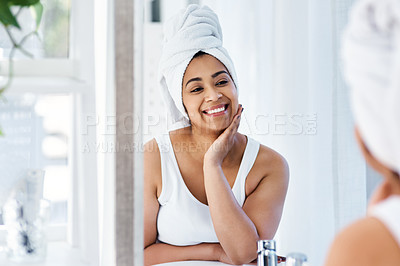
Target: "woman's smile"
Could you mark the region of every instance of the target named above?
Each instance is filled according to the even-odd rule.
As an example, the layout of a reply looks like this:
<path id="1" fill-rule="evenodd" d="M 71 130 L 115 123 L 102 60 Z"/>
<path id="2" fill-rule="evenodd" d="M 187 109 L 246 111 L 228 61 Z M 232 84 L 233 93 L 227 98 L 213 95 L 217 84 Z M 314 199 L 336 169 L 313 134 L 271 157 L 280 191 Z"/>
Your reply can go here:
<path id="1" fill-rule="evenodd" d="M 206 116 L 213 117 L 224 115 L 228 114 L 228 108 L 229 104 L 219 104 L 206 109 L 202 111 Z"/>

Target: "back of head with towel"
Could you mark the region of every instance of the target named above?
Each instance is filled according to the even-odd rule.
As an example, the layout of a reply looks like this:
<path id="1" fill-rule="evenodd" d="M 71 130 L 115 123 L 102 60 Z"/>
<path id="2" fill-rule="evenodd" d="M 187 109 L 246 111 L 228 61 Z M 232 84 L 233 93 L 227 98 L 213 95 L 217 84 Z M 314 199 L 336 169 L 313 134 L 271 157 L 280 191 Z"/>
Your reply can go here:
<path id="1" fill-rule="evenodd" d="M 370 202 L 368 209 L 368 216 L 352 225 L 339 234 L 333 244 L 325 265 L 361 265 L 365 266 L 372 265 L 400 265 L 400 182 L 399 178 L 400 168 L 400 6 L 400 0 L 361 0 L 355 4 L 352 10 L 349 24 L 344 32 L 343 45 L 344 75 L 351 89 L 351 99 L 356 127 L 356 136 L 364 156 L 369 164 L 383 176 L 383 182 L 376 190 Z"/>

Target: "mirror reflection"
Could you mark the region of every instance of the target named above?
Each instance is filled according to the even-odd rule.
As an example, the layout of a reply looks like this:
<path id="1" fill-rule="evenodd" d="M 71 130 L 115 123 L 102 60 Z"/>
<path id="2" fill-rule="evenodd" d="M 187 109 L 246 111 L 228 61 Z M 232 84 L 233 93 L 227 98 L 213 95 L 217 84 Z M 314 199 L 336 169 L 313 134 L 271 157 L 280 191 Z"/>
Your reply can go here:
<path id="1" fill-rule="evenodd" d="M 365 215 L 367 203 L 374 189 L 381 179 L 377 173 L 364 162 L 354 137 L 354 123 L 348 98 L 348 87 L 343 79 L 340 49 L 343 31 L 348 21 L 348 12 L 354 1 L 335 1 L 331 3 L 290 3 L 286 1 L 254 1 L 247 3 L 236 1 L 171 1 L 167 4 L 162 1 L 148 1 L 145 6 L 143 71 L 144 75 L 144 139 L 153 149 L 160 143 L 152 138 L 170 131 L 175 118 L 165 115 L 170 108 L 159 89 L 159 64 L 165 53 L 162 45 L 164 36 L 163 28 L 169 19 L 191 4 L 207 5 L 217 14 L 223 35 L 223 46 L 228 52 L 235 67 L 237 79 L 227 76 L 237 85 L 238 101 L 245 109 L 241 117 L 238 132 L 280 153 L 287 162 L 290 170 L 290 178 L 281 220 L 276 234 L 271 236 L 276 240 L 278 254 L 285 255 L 294 251 L 306 254 L 311 264 L 320 266 L 324 261 L 329 247 L 336 233 L 355 220 Z M 189 161 L 188 156 L 174 148 L 174 167 L 182 177 L 184 184 L 193 198 L 203 204 L 208 203 L 202 175 L 195 185 L 184 176 L 198 176 L 202 169 Z M 172 96 L 174 103 L 183 104 L 183 108 L 176 108 L 196 124 L 196 112 L 190 113 L 185 103 L 185 84 L 196 93 L 202 94 L 206 91 L 205 80 L 200 74 L 191 75 L 189 63 L 188 71 L 182 78 L 176 99 Z M 170 132 L 170 144 L 179 143 L 180 138 Z M 191 77 L 198 78 L 192 89 L 187 82 Z M 185 134 L 185 141 L 190 143 L 190 131 Z M 200 131 L 203 137 L 208 136 L 209 131 Z M 162 165 L 162 154 L 155 165 Z M 157 193 L 162 193 L 163 189 L 156 188 Z M 152 240 L 157 239 L 153 230 Z M 229 66 L 224 68 L 230 75 Z M 202 110 L 199 103 L 197 113 Z M 145 238 L 147 233 L 145 216 Z M 152 242 L 145 242 L 146 247 Z M 162 210 L 163 205 L 157 202 Z M 178 99 L 181 92 L 182 99 Z"/>

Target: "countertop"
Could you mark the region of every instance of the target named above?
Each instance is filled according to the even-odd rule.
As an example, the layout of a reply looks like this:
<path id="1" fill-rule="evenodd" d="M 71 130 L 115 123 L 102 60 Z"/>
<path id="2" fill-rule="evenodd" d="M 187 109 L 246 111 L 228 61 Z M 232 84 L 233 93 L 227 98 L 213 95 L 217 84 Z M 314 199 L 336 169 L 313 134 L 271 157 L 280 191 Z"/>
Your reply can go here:
<path id="1" fill-rule="evenodd" d="M 181 261 L 179 262 L 173 262 L 167 263 L 157 264 L 157 266 L 224 266 L 228 265 L 232 266 L 232 265 L 219 262 L 211 261 Z M 241 266 L 253 266 L 257 264 L 255 264 L 244 264 Z M 277 265 L 281 266 L 285 266 L 285 263 L 280 263 Z"/>

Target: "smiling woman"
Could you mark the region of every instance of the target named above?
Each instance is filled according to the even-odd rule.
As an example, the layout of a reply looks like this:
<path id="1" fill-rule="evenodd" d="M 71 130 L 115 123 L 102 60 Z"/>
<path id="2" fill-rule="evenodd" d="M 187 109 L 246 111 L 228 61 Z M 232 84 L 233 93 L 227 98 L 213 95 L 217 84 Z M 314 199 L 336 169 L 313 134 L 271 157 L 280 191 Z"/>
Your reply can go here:
<path id="1" fill-rule="evenodd" d="M 161 72 L 160 79 L 167 107 L 172 120 L 168 133 L 157 137 L 145 144 L 144 161 L 144 250 L 145 266 L 165 262 L 187 260 L 211 260 L 234 264 L 248 263 L 257 258 L 257 240 L 262 239 L 272 239 L 276 232 L 281 216 L 288 183 L 288 169 L 285 159 L 273 150 L 238 132 L 241 116 L 244 109 L 238 102 L 237 80 L 232 61 L 227 52 L 222 46 L 222 34 L 216 14 L 206 6 L 191 5 L 168 21 L 165 27 L 165 39 L 160 66 Z"/>
<path id="2" fill-rule="evenodd" d="M 182 99 L 186 111 L 191 120 L 192 129 L 207 130 L 211 129 L 215 130 L 219 133 L 229 126 L 233 115 L 237 113 L 238 99 L 238 95 L 237 90 L 233 81 L 223 64 L 214 57 L 203 52 L 199 52 L 193 58 L 186 70 L 183 80 L 184 87 L 182 94 Z M 201 126 L 201 122 L 195 120 L 203 120 L 206 126 Z"/>

